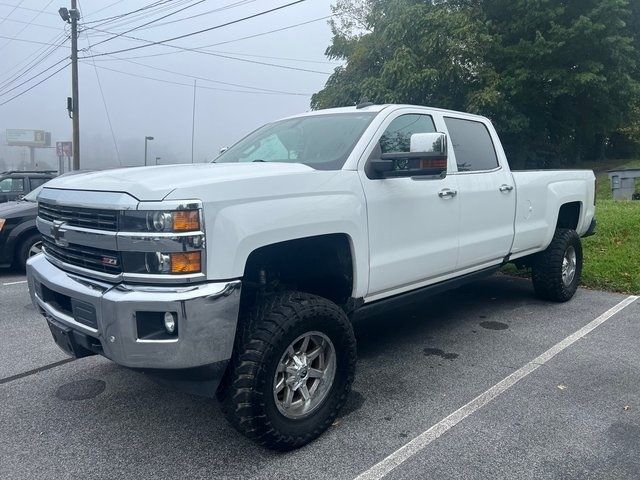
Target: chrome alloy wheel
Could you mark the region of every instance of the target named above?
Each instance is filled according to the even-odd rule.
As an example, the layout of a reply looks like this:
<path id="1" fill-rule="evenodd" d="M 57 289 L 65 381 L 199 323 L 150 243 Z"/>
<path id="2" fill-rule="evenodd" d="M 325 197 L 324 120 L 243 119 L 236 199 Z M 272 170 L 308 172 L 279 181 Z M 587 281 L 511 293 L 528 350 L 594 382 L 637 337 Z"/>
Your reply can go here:
<path id="1" fill-rule="evenodd" d="M 42 241 L 38 241 L 31 246 L 28 252 L 28 257 L 31 257 L 41 253 L 42 249 Z"/>
<path id="2" fill-rule="evenodd" d="M 291 343 L 279 361 L 274 378 L 273 387 L 273 394 L 276 405 L 281 414 L 290 419 L 300 419 L 309 415 L 319 407 L 330 391 L 334 381 L 336 370 L 336 355 L 334 345 L 326 335 L 317 331 L 311 331 L 301 335 Z"/>
<path id="3" fill-rule="evenodd" d="M 562 264 L 562 279 L 565 286 L 569 286 L 573 282 L 576 273 L 577 259 L 575 248 L 573 246 L 569 246 L 565 252 Z"/>

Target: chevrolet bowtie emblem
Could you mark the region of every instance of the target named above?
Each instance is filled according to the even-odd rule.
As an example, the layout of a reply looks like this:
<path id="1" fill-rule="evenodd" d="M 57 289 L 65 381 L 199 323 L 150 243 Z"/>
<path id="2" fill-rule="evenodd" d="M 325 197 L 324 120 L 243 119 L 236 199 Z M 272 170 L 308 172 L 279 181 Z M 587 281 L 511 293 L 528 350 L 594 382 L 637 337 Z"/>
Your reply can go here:
<path id="1" fill-rule="evenodd" d="M 57 245 L 62 246 L 68 246 L 68 242 L 64 240 L 65 229 L 64 231 L 63 228 L 64 224 L 65 226 L 65 222 L 57 220 L 53 222 L 51 229 L 51 235 Z"/>

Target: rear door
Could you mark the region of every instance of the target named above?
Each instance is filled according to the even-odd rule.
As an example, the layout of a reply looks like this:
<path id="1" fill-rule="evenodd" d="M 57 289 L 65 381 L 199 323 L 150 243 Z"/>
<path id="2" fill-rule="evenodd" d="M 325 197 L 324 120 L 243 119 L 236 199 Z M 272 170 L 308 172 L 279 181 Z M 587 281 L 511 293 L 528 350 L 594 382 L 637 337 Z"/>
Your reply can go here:
<path id="1" fill-rule="evenodd" d="M 472 269 L 501 261 L 509 254 L 514 236 L 514 223 L 516 204 L 516 193 L 513 179 L 495 131 L 489 122 L 479 118 L 477 120 L 445 114 L 444 119 L 449 135 L 451 148 L 450 153 L 454 157 L 457 167 L 456 177 L 458 185 L 460 210 L 458 270 Z"/>

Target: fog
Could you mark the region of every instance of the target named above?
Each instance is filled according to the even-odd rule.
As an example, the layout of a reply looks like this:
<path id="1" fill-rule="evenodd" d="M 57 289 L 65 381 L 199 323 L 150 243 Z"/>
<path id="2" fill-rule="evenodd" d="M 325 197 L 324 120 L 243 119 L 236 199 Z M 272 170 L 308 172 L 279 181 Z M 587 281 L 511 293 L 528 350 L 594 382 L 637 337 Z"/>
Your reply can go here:
<path id="1" fill-rule="evenodd" d="M 322 88 L 336 64 L 323 55 L 332 35 L 326 19 L 273 33 L 240 40 L 245 37 L 328 16 L 331 12 L 329 0 L 308 0 L 302 3 L 265 15 L 169 43 L 192 49 L 219 43 L 206 49 L 219 55 L 234 56 L 245 61 L 181 50 L 159 44 L 113 55 L 130 61 L 116 60 L 111 55 L 82 60 L 79 66 L 81 154 L 81 169 L 96 169 L 144 164 L 144 136 L 154 136 L 148 147 L 148 163 L 179 163 L 192 162 L 193 77 L 198 77 L 195 108 L 194 162 L 205 162 L 215 157 L 220 148 L 231 144 L 253 129 L 274 119 L 309 110 L 310 95 Z M 79 4 L 82 15 L 80 25 L 86 25 L 79 37 L 80 57 L 149 44 L 121 36 L 112 40 L 113 33 L 120 33 L 186 7 L 184 11 L 125 34 L 152 41 L 163 40 L 228 22 L 285 4 L 292 0 L 188 0 L 174 0 L 138 14 L 120 18 L 102 26 L 98 21 L 160 2 L 124 0 L 82 0 Z M 33 42 L 51 43 L 69 28 L 57 13 L 58 7 L 70 5 L 47 0 L 3 0 L 0 9 L 0 104 L 56 71 L 56 67 L 18 88 L 7 91 L 70 54 L 69 41 L 32 70 L 16 79 L 22 67 L 48 46 Z M 25 94 L 0 107 L 0 169 L 28 167 L 29 153 L 27 148 L 6 146 L 5 129 L 31 129 L 51 131 L 52 143 L 71 140 L 71 121 L 66 110 L 66 98 L 71 95 L 71 71 L 68 67 Z M 58 167 L 55 148 L 36 149 L 37 167 Z M 99 87 L 98 77 L 113 129 L 112 136 Z M 297 95 L 269 93 L 256 88 L 303 94 Z M 159 24 L 199 14 L 196 18 L 161 25 Z M 295 68 L 288 69 L 250 62 L 271 63 Z M 106 39 L 111 39 L 89 51 L 88 47 Z M 242 87 L 209 82 L 205 78 Z M 15 82 L 2 87 L 9 79 Z"/>

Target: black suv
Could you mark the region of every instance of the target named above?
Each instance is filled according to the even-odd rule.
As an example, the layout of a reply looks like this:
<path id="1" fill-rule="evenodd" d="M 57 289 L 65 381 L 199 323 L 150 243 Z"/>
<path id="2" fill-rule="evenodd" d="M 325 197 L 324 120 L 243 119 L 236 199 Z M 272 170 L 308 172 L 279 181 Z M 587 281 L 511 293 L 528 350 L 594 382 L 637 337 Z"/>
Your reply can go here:
<path id="1" fill-rule="evenodd" d="M 11 171 L 0 173 L 0 203 L 19 199 L 34 189 L 50 180 L 56 176 L 57 172 L 52 170 L 44 171 Z"/>

